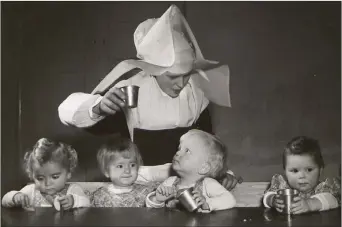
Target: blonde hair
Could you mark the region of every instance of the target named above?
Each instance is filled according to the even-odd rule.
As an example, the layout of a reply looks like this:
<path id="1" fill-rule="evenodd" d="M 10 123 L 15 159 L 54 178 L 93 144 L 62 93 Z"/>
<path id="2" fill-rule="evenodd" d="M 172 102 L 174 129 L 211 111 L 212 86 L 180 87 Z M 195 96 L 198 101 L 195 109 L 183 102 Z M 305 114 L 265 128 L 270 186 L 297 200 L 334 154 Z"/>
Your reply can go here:
<path id="1" fill-rule="evenodd" d="M 218 137 L 203 131 L 196 129 L 192 129 L 185 134 L 181 136 L 180 140 L 185 140 L 191 136 L 197 136 L 201 137 L 202 141 L 203 141 L 208 153 L 208 164 L 209 162 L 211 168 L 209 172 L 206 176 L 214 178 L 219 178 L 226 174 L 227 170 L 228 170 L 227 159 L 227 151 L 226 147 Z"/>
<path id="2" fill-rule="evenodd" d="M 102 145 L 99 150 L 97 154 L 97 158 L 98 164 L 102 173 L 105 175 L 111 162 L 118 156 L 115 155 L 121 155 L 122 157 L 129 158 L 133 156 L 136 160 L 139 168 L 143 163 L 140 153 L 137 146 L 129 139 L 120 137 L 118 138 L 112 139 L 112 140 Z"/>
<path id="3" fill-rule="evenodd" d="M 78 159 L 76 151 L 71 146 L 61 142 L 57 142 L 46 138 L 42 138 L 37 141 L 32 150 L 25 153 L 24 158 L 24 169 L 30 179 L 32 179 L 33 171 L 32 167 L 34 163 L 38 163 L 41 166 L 46 163 L 51 162 L 55 162 L 60 164 L 70 173 L 74 171 L 77 166 Z"/>

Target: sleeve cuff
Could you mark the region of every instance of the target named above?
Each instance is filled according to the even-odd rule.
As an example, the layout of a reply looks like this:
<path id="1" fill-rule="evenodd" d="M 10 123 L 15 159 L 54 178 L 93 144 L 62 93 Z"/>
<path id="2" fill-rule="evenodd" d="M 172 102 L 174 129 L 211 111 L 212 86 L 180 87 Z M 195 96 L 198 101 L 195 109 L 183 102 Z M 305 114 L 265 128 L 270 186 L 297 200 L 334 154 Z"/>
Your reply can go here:
<path id="1" fill-rule="evenodd" d="M 263 205 L 267 208 L 272 208 L 267 204 L 267 200 L 269 196 L 276 194 L 276 192 L 266 192 L 263 198 Z"/>
<path id="2" fill-rule="evenodd" d="M 93 105 L 91 105 L 91 106 L 88 111 L 89 111 L 89 115 L 92 120 L 100 120 L 104 118 L 104 116 L 99 115 L 93 112 L 93 108 L 103 99 L 103 96 L 101 96 L 97 98 Z"/>
<path id="3" fill-rule="evenodd" d="M 200 208 L 199 207 L 198 212 L 203 213 L 211 213 L 211 208 L 208 210 L 204 210 Z"/>
<path id="4" fill-rule="evenodd" d="M 154 192 L 149 193 L 146 198 L 146 207 L 161 208 L 165 206 L 165 203 L 159 203 L 153 202 L 150 198 L 151 196 L 155 196 L 156 194 L 155 190 Z"/>
<path id="5" fill-rule="evenodd" d="M 13 192 L 12 199 L 13 204 L 15 204 L 14 199 L 15 195 L 20 194 L 18 193 L 23 193 L 19 191 L 15 192 Z"/>

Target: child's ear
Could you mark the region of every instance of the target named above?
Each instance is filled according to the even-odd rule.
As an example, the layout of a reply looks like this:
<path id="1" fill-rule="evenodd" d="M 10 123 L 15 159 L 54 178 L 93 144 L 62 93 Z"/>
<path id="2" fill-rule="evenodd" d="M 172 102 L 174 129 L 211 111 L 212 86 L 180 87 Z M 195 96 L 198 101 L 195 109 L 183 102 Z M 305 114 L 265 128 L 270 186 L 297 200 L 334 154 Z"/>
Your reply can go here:
<path id="1" fill-rule="evenodd" d="M 107 171 L 103 174 L 108 178 L 110 177 L 108 172 Z"/>
<path id="2" fill-rule="evenodd" d="M 67 174 L 67 179 L 69 180 L 71 177 L 71 173 L 69 171 Z"/>
<path id="3" fill-rule="evenodd" d="M 206 162 L 199 168 L 198 172 L 200 175 L 204 175 L 208 174 L 211 168 L 210 164 L 207 162 Z"/>

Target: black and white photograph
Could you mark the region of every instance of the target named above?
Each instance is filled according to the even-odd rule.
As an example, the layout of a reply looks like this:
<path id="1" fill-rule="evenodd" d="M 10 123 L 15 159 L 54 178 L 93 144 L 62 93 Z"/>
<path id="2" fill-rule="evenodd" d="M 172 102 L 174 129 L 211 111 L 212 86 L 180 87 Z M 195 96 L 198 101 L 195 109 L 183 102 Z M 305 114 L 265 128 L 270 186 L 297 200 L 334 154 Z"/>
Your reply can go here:
<path id="1" fill-rule="evenodd" d="M 284 226 L 288 227 L 311 226 L 341 226 L 341 1 L 69 1 L 1 1 L 1 226 Z"/>

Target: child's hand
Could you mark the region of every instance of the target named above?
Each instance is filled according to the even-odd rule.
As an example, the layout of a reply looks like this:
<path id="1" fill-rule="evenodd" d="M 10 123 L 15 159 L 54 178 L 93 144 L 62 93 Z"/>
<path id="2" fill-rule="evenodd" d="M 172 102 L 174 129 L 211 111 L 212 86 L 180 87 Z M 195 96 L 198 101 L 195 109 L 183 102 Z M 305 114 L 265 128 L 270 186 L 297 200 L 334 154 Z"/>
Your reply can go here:
<path id="1" fill-rule="evenodd" d="M 309 199 L 304 199 L 298 196 L 296 196 L 293 200 L 293 202 L 291 208 L 291 213 L 293 214 L 297 214 L 309 212 L 311 211 L 310 202 L 309 204 Z"/>
<path id="2" fill-rule="evenodd" d="M 207 203 L 205 198 L 198 190 L 194 189 L 192 193 L 193 194 L 193 198 L 197 204 L 201 207 L 202 210 L 208 210 L 210 209 L 208 203 Z"/>
<path id="3" fill-rule="evenodd" d="M 162 185 L 161 185 L 157 188 L 156 193 L 156 200 L 159 202 L 164 202 L 172 197 L 174 197 L 176 195 L 176 191 L 175 187 L 170 187 Z"/>
<path id="4" fill-rule="evenodd" d="M 276 209 L 278 212 L 282 212 L 285 207 L 284 202 L 281 198 L 280 200 L 280 196 L 281 195 L 275 194 L 272 199 L 272 207 Z"/>
<path id="5" fill-rule="evenodd" d="M 59 199 L 58 197 L 58 201 L 59 201 L 61 206 L 64 210 L 68 210 L 72 208 L 74 204 L 74 199 L 72 195 L 68 194 L 68 195 L 60 197 Z"/>
<path id="6" fill-rule="evenodd" d="M 21 192 L 19 192 L 15 194 L 12 200 L 13 200 L 13 201 L 16 206 L 20 206 L 24 208 L 30 208 L 30 203 L 28 195 L 25 194 Z"/>

